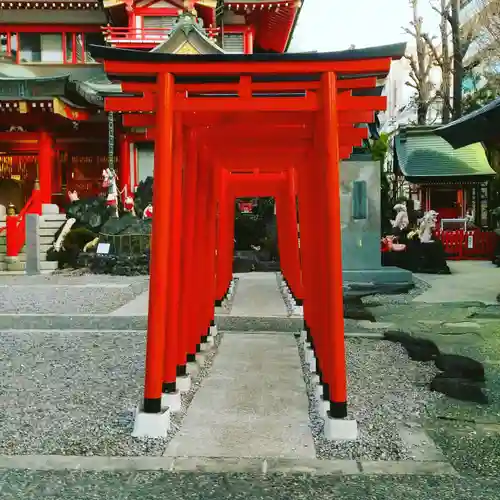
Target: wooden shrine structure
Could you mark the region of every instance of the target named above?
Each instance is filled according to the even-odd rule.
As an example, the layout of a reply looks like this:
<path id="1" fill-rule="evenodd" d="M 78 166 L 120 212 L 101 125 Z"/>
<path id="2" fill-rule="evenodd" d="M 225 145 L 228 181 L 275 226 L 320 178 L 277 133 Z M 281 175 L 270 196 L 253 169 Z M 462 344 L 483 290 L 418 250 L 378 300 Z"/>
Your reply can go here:
<path id="1" fill-rule="evenodd" d="M 162 404 L 162 395 L 175 394 L 180 378 L 187 376 L 186 368 L 214 328 L 214 301 L 230 285 L 232 257 L 231 238 L 234 197 L 276 195 L 279 243 L 285 276 L 303 300 L 305 326 L 317 360 L 317 367 L 328 408 L 325 435 L 332 440 L 352 433 L 352 422 L 347 421 L 347 400 L 344 336 L 339 164 L 367 137 L 368 131 L 356 124 L 374 122 L 374 112 L 385 109 L 387 98 L 376 95 L 356 95 L 360 90 L 375 89 L 378 78 L 386 78 L 392 59 L 401 58 L 406 47 L 402 44 L 361 50 L 316 54 L 190 55 L 168 54 L 92 46 L 92 56 L 103 63 L 109 80 L 121 83 L 126 96 L 106 98 L 105 111 L 123 113 L 123 124 L 146 127 L 155 144 L 153 202 L 154 210 L 151 247 L 150 288 L 144 400 L 136 414 L 135 435 L 164 436 L 167 410 Z M 297 217 L 300 225 L 300 247 L 298 242 Z"/>

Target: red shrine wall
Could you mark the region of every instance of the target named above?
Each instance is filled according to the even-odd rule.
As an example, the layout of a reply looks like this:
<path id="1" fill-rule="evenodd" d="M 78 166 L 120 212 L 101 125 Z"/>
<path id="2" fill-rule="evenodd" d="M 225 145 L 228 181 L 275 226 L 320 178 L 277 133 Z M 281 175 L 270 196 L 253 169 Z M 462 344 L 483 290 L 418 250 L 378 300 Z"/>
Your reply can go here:
<path id="1" fill-rule="evenodd" d="M 42 184 L 44 178 L 50 178 L 52 202 L 64 207 L 68 200 L 68 191 L 77 191 L 81 198 L 96 196 L 104 192 L 102 185 L 102 172 L 108 165 L 107 145 L 103 143 L 72 144 L 56 145 L 52 165 L 52 170 L 49 176 L 45 176 L 39 171 L 40 157 L 35 142 L 29 151 L 15 151 L 16 143 L 0 143 L 0 204 L 6 206 L 12 202 L 19 212 L 30 197 L 37 176 Z M 119 157 L 118 154 L 115 158 L 115 166 L 119 168 Z M 22 145 L 18 142 L 17 149 Z"/>

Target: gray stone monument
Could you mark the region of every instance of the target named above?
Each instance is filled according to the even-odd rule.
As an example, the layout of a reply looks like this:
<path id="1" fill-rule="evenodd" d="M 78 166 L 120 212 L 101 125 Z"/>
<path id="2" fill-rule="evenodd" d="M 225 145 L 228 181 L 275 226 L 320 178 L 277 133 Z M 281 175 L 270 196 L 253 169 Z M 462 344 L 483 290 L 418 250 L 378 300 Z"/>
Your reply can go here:
<path id="1" fill-rule="evenodd" d="M 341 215 L 343 259 L 343 277 L 345 283 L 372 283 L 377 287 L 407 287 L 413 283 L 412 272 L 395 267 L 382 267 L 381 262 L 381 190 L 380 167 L 379 162 L 373 161 L 369 155 L 352 155 L 350 159 L 342 162 L 340 167 Z"/>
<path id="2" fill-rule="evenodd" d="M 41 270 L 40 259 L 40 232 L 39 228 L 40 222 L 40 216 L 37 214 L 26 214 L 26 241 L 25 245 L 26 251 L 26 274 L 31 275 L 36 274 L 40 274 Z"/>

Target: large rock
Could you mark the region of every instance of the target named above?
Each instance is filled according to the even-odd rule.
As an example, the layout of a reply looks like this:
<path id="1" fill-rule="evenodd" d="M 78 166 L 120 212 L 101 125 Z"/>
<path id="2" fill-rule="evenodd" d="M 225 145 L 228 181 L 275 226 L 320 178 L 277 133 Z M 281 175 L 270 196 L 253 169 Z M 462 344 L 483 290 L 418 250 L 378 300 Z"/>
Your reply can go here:
<path id="1" fill-rule="evenodd" d="M 135 206 L 135 210 L 138 216 L 141 217 L 145 208 L 152 203 L 153 197 L 153 177 L 147 177 L 146 179 L 140 182 L 136 189 L 134 201 Z"/>
<path id="2" fill-rule="evenodd" d="M 66 212 L 67 218 L 75 218 L 76 222 L 75 227 L 84 227 L 94 232 L 99 232 L 104 223 L 109 219 L 110 215 L 105 199 L 100 197 L 74 201 L 67 206 Z"/>
<path id="3" fill-rule="evenodd" d="M 123 233 L 127 228 L 134 225 L 138 221 L 137 217 L 136 217 L 129 213 L 125 213 L 122 217 L 118 218 L 109 218 L 101 227 L 99 233 L 106 235 L 115 235 Z"/>

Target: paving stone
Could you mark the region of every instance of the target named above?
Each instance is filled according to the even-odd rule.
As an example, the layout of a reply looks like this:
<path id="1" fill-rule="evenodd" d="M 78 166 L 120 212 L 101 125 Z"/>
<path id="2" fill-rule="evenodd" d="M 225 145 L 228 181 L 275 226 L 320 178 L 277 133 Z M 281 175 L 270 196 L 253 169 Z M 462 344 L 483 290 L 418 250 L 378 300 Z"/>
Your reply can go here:
<path id="1" fill-rule="evenodd" d="M 357 323 L 360 327 L 371 330 L 375 330 L 390 329 L 395 327 L 394 323 L 385 322 L 387 323 L 381 322 L 376 322 L 374 323 L 367 320 L 358 320 Z"/>
<path id="2" fill-rule="evenodd" d="M 476 329 L 480 328 L 480 324 L 479 324 L 475 322 L 460 322 L 456 323 L 444 323 L 443 326 L 447 328 L 465 328 L 463 329 L 471 328 Z"/>
<path id="3" fill-rule="evenodd" d="M 437 475 L 457 475 L 456 471 L 450 464 L 442 462 L 412 461 L 362 461 L 361 466 L 362 472 L 366 474 L 379 474 L 383 475 L 388 474 L 399 474 L 403 475 L 410 474 L 422 475 L 426 474 Z"/>

